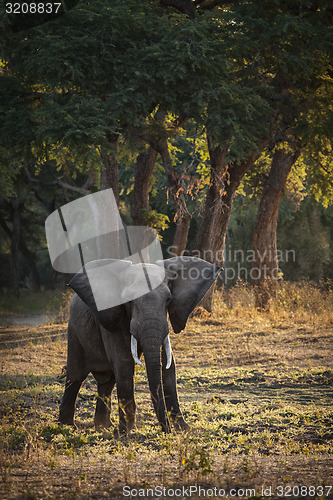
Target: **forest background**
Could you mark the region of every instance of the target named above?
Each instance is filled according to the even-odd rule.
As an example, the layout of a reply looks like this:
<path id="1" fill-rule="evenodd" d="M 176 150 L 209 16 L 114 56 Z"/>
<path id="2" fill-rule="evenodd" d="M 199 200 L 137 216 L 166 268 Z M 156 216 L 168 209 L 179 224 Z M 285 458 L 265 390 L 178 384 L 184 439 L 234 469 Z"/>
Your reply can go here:
<path id="1" fill-rule="evenodd" d="M 55 287 L 67 280 L 52 270 L 45 239 L 44 222 L 50 213 L 75 198 L 107 188 L 113 189 L 125 223 L 154 226 L 160 235 L 165 257 L 183 254 L 198 255 L 226 268 L 219 284 L 233 285 L 238 278 L 252 281 L 255 286 L 257 307 L 265 308 L 273 291 L 270 282 L 252 270 L 279 269 L 279 280 L 333 280 L 333 173 L 331 135 L 333 126 L 332 111 L 332 4 L 328 1 L 266 0 L 261 2 L 205 0 L 102 1 L 66 0 L 51 14 L 44 13 L 43 3 L 28 2 L 28 13 L 9 13 L 5 3 L 1 15 L 0 122 L 0 224 L 1 246 L 0 286 L 6 293 L 10 287 L 17 296 L 22 286 L 35 291 Z M 209 296 L 204 305 L 209 311 L 212 302 Z"/>

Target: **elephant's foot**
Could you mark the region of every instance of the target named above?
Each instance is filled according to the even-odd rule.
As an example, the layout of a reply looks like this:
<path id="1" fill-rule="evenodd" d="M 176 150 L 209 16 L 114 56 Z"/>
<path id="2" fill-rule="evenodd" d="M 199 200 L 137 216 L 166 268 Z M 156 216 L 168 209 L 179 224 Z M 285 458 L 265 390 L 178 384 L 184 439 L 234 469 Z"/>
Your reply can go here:
<path id="1" fill-rule="evenodd" d="M 120 440 L 127 440 L 128 436 L 129 438 L 129 433 L 127 429 L 122 428 L 118 427 L 115 427 L 113 432 L 115 439 Z"/>
<path id="2" fill-rule="evenodd" d="M 119 427 L 115 427 L 113 432 L 115 439 L 119 439 L 122 438 L 127 437 L 127 430 L 121 429 Z"/>
<path id="3" fill-rule="evenodd" d="M 75 427 L 74 421 L 75 405 L 76 397 L 84 379 L 81 381 L 77 381 L 71 382 L 68 378 L 66 381 L 65 391 L 60 405 L 59 412 L 59 422 L 64 425 L 68 425 L 74 427 Z"/>
<path id="4" fill-rule="evenodd" d="M 65 410 L 60 408 L 59 416 L 58 418 L 58 422 L 61 424 L 75 427 L 74 420 L 74 416 L 73 412 L 65 411 Z"/>
<path id="5" fill-rule="evenodd" d="M 190 430 L 190 426 L 187 424 L 182 416 L 178 416 L 173 419 L 173 423 L 174 427 L 177 432 L 187 432 Z"/>
<path id="6" fill-rule="evenodd" d="M 131 419 L 130 421 L 126 423 L 122 422 L 119 425 L 119 426 L 114 429 L 114 434 L 115 438 L 118 438 L 123 437 L 128 435 L 131 431 L 136 429 L 136 424 L 135 419 L 133 420 Z"/>
<path id="7" fill-rule="evenodd" d="M 69 426 L 73 428 L 73 429 L 77 429 L 77 428 L 76 424 L 75 424 L 73 419 L 69 418 L 65 418 L 61 416 L 59 416 L 58 422 L 59 424 Z"/>
<path id="8" fill-rule="evenodd" d="M 110 420 L 100 419 L 95 419 L 94 421 L 94 425 L 96 430 L 109 429 L 111 426 L 112 425 Z"/>

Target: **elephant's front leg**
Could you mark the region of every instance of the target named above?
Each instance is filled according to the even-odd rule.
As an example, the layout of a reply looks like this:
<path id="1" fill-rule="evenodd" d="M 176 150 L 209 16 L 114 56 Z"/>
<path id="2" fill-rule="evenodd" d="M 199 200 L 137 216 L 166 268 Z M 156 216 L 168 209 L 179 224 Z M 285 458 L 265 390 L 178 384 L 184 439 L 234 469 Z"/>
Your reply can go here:
<path id="1" fill-rule="evenodd" d="M 119 413 L 119 434 L 125 434 L 132 430 L 135 426 L 135 418 L 136 406 L 134 396 L 134 383 L 133 379 L 134 375 L 134 362 L 133 367 L 129 368 L 128 365 L 126 370 L 119 370 L 116 376 L 117 393 L 118 397 Z"/>
<path id="2" fill-rule="evenodd" d="M 163 346 L 162 357 L 162 369 L 163 385 L 165 401 L 167 410 L 174 424 L 176 430 L 189 430 L 189 425 L 185 421 L 183 417 L 182 413 L 180 409 L 177 390 L 176 373 L 175 367 L 174 358 L 172 358 L 172 363 L 169 369 L 166 369 L 166 356 L 165 351 Z"/>
<path id="3" fill-rule="evenodd" d="M 115 378 L 117 390 L 118 403 L 119 407 L 119 434 L 125 434 L 135 427 L 135 415 L 136 407 L 134 397 L 134 362 L 131 354 L 130 341 L 130 335 L 126 332 L 121 331 L 115 332 L 111 335 L 107 330 L 102 329 L 103 342 L 108 359 L 113 371 Z"/>

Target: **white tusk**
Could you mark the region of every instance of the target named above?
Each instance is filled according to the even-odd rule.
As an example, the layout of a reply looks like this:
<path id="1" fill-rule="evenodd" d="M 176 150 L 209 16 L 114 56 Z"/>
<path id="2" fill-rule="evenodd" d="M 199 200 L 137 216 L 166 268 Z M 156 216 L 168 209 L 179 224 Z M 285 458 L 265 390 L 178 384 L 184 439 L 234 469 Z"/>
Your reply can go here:
<path id="1" fill-rule="evenodd" d="M 164 346 L 166 353 L 167 358 L 166 369 L 169 369 L 172 363 L 172 352 L 169 335 L 167 335 L 164 341 Z"/>
<path id="2" fill-rule="evenodd" d="M 135 362 L 136 363 L 142 366 L 143 365 L 139 358 L 138 359 L 137 345 L 137 341 L 132 334 L 131 339 L 131 351 L 133 358 Z"/>

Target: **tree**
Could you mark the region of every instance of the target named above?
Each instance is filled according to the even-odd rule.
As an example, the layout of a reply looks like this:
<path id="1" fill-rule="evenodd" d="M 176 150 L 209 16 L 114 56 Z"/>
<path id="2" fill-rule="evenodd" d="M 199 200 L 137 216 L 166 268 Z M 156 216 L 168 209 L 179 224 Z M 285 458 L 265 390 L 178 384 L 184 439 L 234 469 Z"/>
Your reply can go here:
<path id="1" fill-rule="evenodd" d="M 5 38 L 2 45 L 4 81 L 11 79 L 30 108 L 29 116 L 33 126 L 22 122 L 23 133 L 30 131 L 19 159 L 21 166 L 26 153 L 33 156 L 35 165 L 29 164 L 30 174 L 52 172 L 52 183 L 73 185 L 77 175 L 90 175 L 98 188 L 112 187 L 117 197 L 122 147 L 135 153 L 137 160 L 133 173 L 132 214 L 137 223 L 152 219 L 146 212 L 150 208 L 149 190 L 154 180 L 154 165 L 163 165 L 173 203 L 176 224 L 175 245 L 178 254 L 185 250 L 192 215 L 188 176 L 197 176 L 194 166 L 184 169 L 179 167 L 172 150 L 174 143 L 191 130 L 185 124 L 194 123 L 191 140 L 195 138 L 194 130 L 205 130 L 209 139 L 210 176 L 200 224 L 193 249 L 216 263 L 223 250 L 226 230 L 235 193 L 243 177 L 267 147 L 271 150 L 278 144 L 292 137 L 297 141 L 308 134 L 307 143 L 313 142 L 305 117 L 316 111 L 317 91 L 321 92 L 324 79 L 329 80 L 330 8 L 326 1 L 319 6 L 309 1 L 301 7 L 292 0 L 278 4 L 272 0 L 262 2 L 210 1 L 183 1 L 143 2 L 115 0 L 111 3 L 81 0 L 61 15 L 45 22 L 15 26 L 15 19 L 6 19 Z M 310 106 L 310 88 L 315 88 Z M 9 107 L 4 116 L 11 116 Z"/>
<path id="2" fill-rule="evenodd" d="M 285 190 L 287 179 L 291 169 L 297 160 L 300 154 L 299 149 L 294 152 L 286 149 L 277 149 L 274 153 L 269 176 L 265 185 L 258 211 L 253 238 L 253 242 L 254 258 L 252 268 L 252 282 L 254 286 L 256 302 L 255 306 L 261 309 L 267 309 L 269 298 L 274 295 L 275 282 L 279 277 L 279 266 L 277 254 L 277 243 L 276 234 L 279 209 Z"/>
<path id="3" fill-rule="evenodd" d="M 314 110 L 314 95 L 311 89 L 321 88 L 330 76 L 330 43 L 331 26 L 329 20 L 331 16 L 330 6 L 326 1 L 321 9 L 316 5 L 307 6 L 303 11 L 296 8 L 293 2 L 287 2 L 281 6 L 269 1 L 259 3 L 246 2 L 233 3 L 228 13 L 234 15 L 234 24 L 241 29 L 243 40 L 246 36 L 248 51 L 241 53 L 247 63 L 238 66 L 237 77 L 241 75 L 242 89 L 255 89 L 255 83 L 265 85 L 266 93 L 261 91 L 255 95 L 265 98 L 270 110 L 270 123 L 265 119 L 267 126 L 261 141 L 258 134 L 253 134 L 252 142 L 257 137 L 258 150 L 249 149 L 249 156 L 239 169 L 241 154 L 236 155 L 237 175 L 239 181 L 252 163 L 251 158 L 258 159 L 264 147 L 280 142 L 294 130 L 294 141 L 299 141 L 301 136 L 309 135 L 309 128 L 302 120 L 303 130 L 300 130 L 300 117 L 308 116 L 309 102 Z M 224 199 L 218 200 L 219 192 L 213 193 L 214 180 L 211 185 L 212 189 L 208 190 L 206 207 L 207 213 L 203 220 L 201 230 L 210 223 L 216 227 L 211 206 L 223 206 L 223 200 L 227 201 L 226 217 L 222 214 L 221 221 L 229 219 L 232 200 L 234 195 L 233 188 L 239 185 L 238 179 L 233 183 L 231 169 L 225 168 Z M 266 229 L 268 234 L 262 236 L 261 247 L 266 240 L 266 247 L 262 251 L 269 255 L 269 247 L 274 248 L 276 223 L 269 223 L 275 220 L 279 196 L 275 205 L 263 201 L 262 207 L 266 208 L 259 211 L 257 228 Z M 216 238 L 216 248 L 223 254 L 226 224 L 221 224 L 220 232 Z M 216 146 L 223 151 L 231 134 L 219 134 L 224 141 Z M 236 121 L 237 126 L 230 131 L 238 133 L 243 120 L 239 114 Z M 235 143 L 239 146 L 247 143 L 239 133 Z M 264 194 L 266 199 L 270 196 L 269 187 L 273 185 L 268 183 Z M 281 182 L 285 184 L 287 177 L 281 169 Z M 195 245 L 200 246 L 200 232 Z M 208 246 L 214 249 L 214 242 L 209 242 Z M 256 234 L 254 241 L 256 246 L 259 242 Z M 324 32 L 322 26 L 327 25 L 328 30 Z M 269 267 L 275 267 L 273 259 Z M 226 154 L 228 167 L 231 163 Z M 234 105 L 231 109 L 234 111 L 238 108 Z M 219 167 L 219 172 L 223 172 L 223 168 Z M 228 184 L 228 173 L 231 179 Z M 211 234 L 217 234 L 212 229 Z M 259 39 L 258 33 L 262 34 Z"/>
<path id="4" fill-rule="evenodd" d="M 279 25 L 287 35 L 276 43 L 278 49 L 271 65 L 274 69 L 271 87 L 280 98 L 280 102 L 276 109 L 278 113 L 277 123 L 278 127 L 272 140 L 273 144 L 289 143 L 286 149 L 278 147 L 273 156 L 270 174 L 264 188 L 261 202 L 259 207 L 253 241 L 255 259 L 253 270 L 257 269 L 257 276 L 253 279 L 256 293 L 256 305 L 260 308 L 266 308 L 277 277 L 276 231 L 278 212 L 291 167 L 300 155 L 301 150 L 312 149 L 317 141 L 311 123 L 311 116 L 316 115 L 321 128 L 321 135 L 327 138 L 327 128 L 322 127 L 323 101 L 326 100 L 326 105 L 331 106 L 329 99 L 324 99 L 323 92 L 326 93 L 327 81 L 331 79 L 330 64 L 331 60 L 332 27 L 329 19 L 333 16 L 330 6 L 326 1 L 320 6 L 315 3 L 306 6 L 304 10 L 296 9 L 292 2 L 286 4 L 282 11 L 276 11 L 273 4 L 267 3 L 268 8 L 265 13 L 266 19 L 273 21 L 275 28 Z M 265 279 L 264 267 L 267 268 L 268 277 Z M 271 18 L 275 10 L 276 18 Z M 327 29 L 322 30 L 325 24 Z"/>

